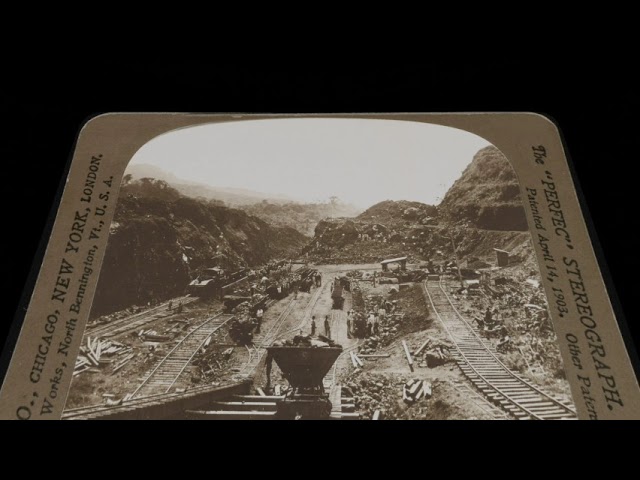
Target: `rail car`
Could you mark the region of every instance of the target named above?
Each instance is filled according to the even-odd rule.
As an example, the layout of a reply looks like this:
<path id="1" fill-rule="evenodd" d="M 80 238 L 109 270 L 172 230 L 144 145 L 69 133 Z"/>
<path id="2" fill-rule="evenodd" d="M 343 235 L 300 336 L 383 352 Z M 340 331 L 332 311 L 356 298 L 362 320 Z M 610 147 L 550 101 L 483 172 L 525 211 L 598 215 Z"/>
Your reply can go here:
<path id="1" fill-rule="evenodd" d="M 339 283 L 335 283 L 331 296 L 333 301 L 332 309 L 342 309 L 344 305 L 343 287 Z"/>
<path id="2" fill-rule="evenodd" d="M 250 271 L 247 268 L 243 268 L 231 273 L 227 273 L 222 269 L 217 266 L 212 268 L 206 268 L 202 269 L 196 279 L 192 280 L 187 287 L 186 292 L 191 295 L 201 297 L 208 297 L 219 296 L 223 291 L 223 287 L 234 283 L 245 278 L 249 278 Z"/>
<path id="3" fill-rule="evenodd" d="M 277 407 L 276 418 L 285 419 L 322 419 L 330 417 L 332 408 L 328 393 L 324 390 L 323 379 L 343 351 L 341 346 L 327 347 L 272 346 L 267 348 L 268 356 L 267 361 L 274 360 L 289 383 L 291 388 Z"/>
<path id="4" fill-rule="evenodd" d="M 314 279 L 318 272 L 316 269 L 306 268 L 300 269 L 300 270 L 296 272 L 300 277 L 299 283 L 299 287 L 300 291 L 309 293 L 314 283 Z"/>

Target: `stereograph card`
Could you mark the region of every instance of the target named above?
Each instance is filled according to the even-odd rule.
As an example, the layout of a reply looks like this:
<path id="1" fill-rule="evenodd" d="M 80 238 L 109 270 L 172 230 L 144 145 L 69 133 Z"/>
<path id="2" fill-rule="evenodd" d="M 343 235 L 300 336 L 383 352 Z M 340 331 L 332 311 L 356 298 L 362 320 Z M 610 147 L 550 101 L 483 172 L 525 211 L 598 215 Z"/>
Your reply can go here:
<path id="1" fill-rule="evenodd" d="M 81 129 L 42 264 L 0 393 L 1 419 L 413 419 L 640 419 L 640 391 L 594 252 L 558 130 L 553 121 L 534 113 L 272 115 L 112 113 L 94 117 Z"/>

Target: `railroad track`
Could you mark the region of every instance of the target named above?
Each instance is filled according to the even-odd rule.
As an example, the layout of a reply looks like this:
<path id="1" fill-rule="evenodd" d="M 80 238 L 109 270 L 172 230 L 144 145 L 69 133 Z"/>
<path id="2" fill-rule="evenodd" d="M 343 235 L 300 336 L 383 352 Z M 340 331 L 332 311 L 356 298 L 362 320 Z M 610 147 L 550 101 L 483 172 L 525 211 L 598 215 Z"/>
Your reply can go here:
<path id="1" fill-rule="evenodd" d="M 196 354 L 209 337 L 231 320 L 235 316 L 228 314 L 217 314 L 189 331 L 157 365 L 147 376 L 133 393 L 130 398 L 147 396 L 159 393 L 168 393 L 192 360 Z"/>
<path id="2" fill-rule="evenodd" d="M 485 397 L 517 419 L 573 419 L 578 418 L 573 408 L 540 389 L 502 363 L 492 345 L 482 339 L 473 327 L 458 310 L 447 293 L 440 278 L 438 282 L 426 280 L 423 284 L 426 299 L 456 346 L 454 357 L 464 374 Z"/>
<path id="3" fill-rule="evenodd" d="M 350 358 L 350 352 L 356 350 L 360 343 L 360 339 L 356 343 L 348 347 L 344 348 L 342 353 L 340 355 L 336 360 L 333 366 L 330 371 L 326 374 L 323 380 L 324 388 L 326 392 L 330 392 L 338 385 L 336 381 L 338 377 L 338 369 L 342 369 L 343 367 L 351 362 Z"/>
<path id="4" fill-rule="evenodd" d="M 244 365 L 238 375 L 247 377 L 253 375 L 260 363 L 266 352 L 266 348 L 272 344 L 279 336 L 299 330 L 306 322 L 310 317 L 312 311 L 320 297 L 324 287 L 320 287 L 315 290 L 305 308 L 300 324 L 293 328 L 284 332 L 280 332 L 281 327 L 285 322 L 292 310 L 295 300 L 292 298 L 287 306 L 267 332 L 255 335 L 253 340 L 253 345 L 247 348 L 249 351 L 249 359 Z"/>
<path id="5" fill-rule="evenodd" d="M 188 296 L 179 297 L 163 303 L 157 306 L 134 315 L 129 316 L 104 324 L 93 327 L 89 327 L 85 333 L 85 336 L 100 337 L 112 337 L 138 328 L 152 321 L 166 316 L 166 309 L 171 301 L 175 307 L 181 302 L 183 306 L 194 302 L 199 298 Z"/>
<path id="6" fill-rule="evenodd" d="M 152 395 L 142 398 L 129 399 L 117 405 L 109 405 L 103 404 L 93 405 L 64 409 L 61 419 L 65 420 L 74 419 L 82 419 L 103 417 L 109 415 L 113 412 L 125 410 L 132 411 L 138 409 L 156 405 L 185 397 L 186 393 L 163 393 Z M 192 396 L 210 392 L 212 390 L 218 390 L 222 388 L 232 388 L 238 385 L 238 383 L 233 383 L 220 387 L 209 385 L 205 385 L 189 389 L 188 395 Z"/>

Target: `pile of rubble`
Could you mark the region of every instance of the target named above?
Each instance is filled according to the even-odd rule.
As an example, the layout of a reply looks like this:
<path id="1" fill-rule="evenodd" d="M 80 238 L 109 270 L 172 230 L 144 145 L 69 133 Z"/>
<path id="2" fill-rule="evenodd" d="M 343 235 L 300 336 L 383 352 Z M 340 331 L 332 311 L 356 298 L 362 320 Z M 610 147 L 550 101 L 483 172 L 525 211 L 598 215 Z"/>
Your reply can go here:
<path id="1" fill-rule="evenodd" d="M 482 297 L 466 298 L 460 299 L 465 307 L 463 311 L 467 317 L 474 320 L 480 335 L 497 342 L 496 348 L 512 358 L 513 362 L 507 361 L 510 367 L 522 370 L 533 367 L 544 372 L 548 368 L 554 375 L 561 374 L 562 368 L 556 335 L 553 331 L 546 298 L 535 272 L 524 273 L 521 269 L 509 270 L 505 269 L 490 285 L 484 285 Z"/>
<path id="2" fill-rule="evenodd" d="M 143 342 L 158 342 L 158 343 L 170 341 L 174 338 L 174 335 L 168 334 L 162 334 L 152 329 L 147 330 L 139 330 L 138 335 Z"/>
<path id="3" fill-rule="evenodd" d="M 193 363 L 199 369 L 191 376 L 191 381 L 195 384 L 204 382 L 209 383 L 217 378 L 227 365 L 233 353 L 234 348 L 230 347 L 223 350 L 216 348 L 209 349 L 209 344 L 205 343 L 196 356 Z"/>
<path id="4" fill-rule="evenodd" d="M 390 378 L 384 375 L 375 375 L 371 374 L 359 375 L 356 373 L 351 380 L 346 382 L 345 386 L 349 388 L 352 392 L 356 410 L 361 414 L 361 418 L 371 419 L 377 411 L 381 412 L 383 418 L 393 418 L 398 412 L 398 401 L 400 397 L 396 387 L 396 383 Z"/>
<path id="5" fill-rule="evenodd" d="M 341 347 L 341 345 L 337 344 L 331 339 L 323 335 L 319 335 L 315 338 L 309 335 L 296 335 L 290 341 L 289 339 L 283 340 L 278 340 L 273 343 L 273 346 L 298 347 Z"/>
<path id="6" fill-rule="evenodd" d="M 357 371 L 345 382 L 345 386 L 352 392 L 356 410 L 361 414 L 362 418 L 401 419 L 413 418 L 423 413 L 424 409 L 429 407 L 424 401 L 430 399 L 433 393 L 432 383 L 418 379 L 411 379 L 401 376 L 365 373 L 361 371 Z"/>
<path id="7" fill-rule="evenodd" d="M 114 366 L 112 374 L 117 372 L 133 358 L 134 354 L 130 346 L 111 340 L 104 341 L 98 338 L 86 337 L 86 345 L 81 345 L 79 355 L 77 356 L 73 375 L 75 376 L 93 368 L 98 368 L 110 365 Z"/>
<path id="8" fill-rule="evenodd" d="M 423 360 L 417 366 L 432 368 L 442 365 L 452 360 L 451 351 L 453 347 L 449 343 L 434 339 L 429 337 L 416 349 L 413 352 L 414 357 L 419 360 Z"/>
<path id="9" fill-rule="evenodd" d="M 257 320 L 247 315 L 239 315 L 232 319 L 229 324 L 229 336 L 237 345 L 248 345 L 252 343 L 253 339 L 253 333 L 258 323 Z"/>

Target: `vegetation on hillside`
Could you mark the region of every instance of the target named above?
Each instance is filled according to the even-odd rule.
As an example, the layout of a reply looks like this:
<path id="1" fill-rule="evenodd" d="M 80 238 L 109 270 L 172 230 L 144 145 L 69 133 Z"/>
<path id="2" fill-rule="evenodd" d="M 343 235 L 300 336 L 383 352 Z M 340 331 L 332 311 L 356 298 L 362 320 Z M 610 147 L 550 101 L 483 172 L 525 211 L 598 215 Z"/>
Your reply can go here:
<path id="1" fill-rule="evenodd" d="M 131 305 L 151 302 L 182 294 L 186 286 L 201 267 L 219 266 L 230 269 L 263 264 L 272 259 L 295 256 L 308 239 L 292 228 L 271 226 L 243 211 L 222 206 L 217 201 L 206 201 L 185 197 L 162 180 L 144 178 L 123 184 L 110 231 L 110 235 L 92 311 L 94 316 L 121 309 Z"/>
<path id="2" fill-rule="evenodd" d="M 272 225 L 282 227 L 289 227 L 294 228 L 304 235 L 312 236 L 319 221 L 325 218 L 334 217 L 349 217 L 357 215 L 360 211 L 351 205 L 345 204 L 335 197 L 332 197 L 328 203 L 297 203 L 293 202 L 281 203 L 275 203 L 265 200 L 259 203 L 240 207 L 248 213 L 262 219 Z"/>

